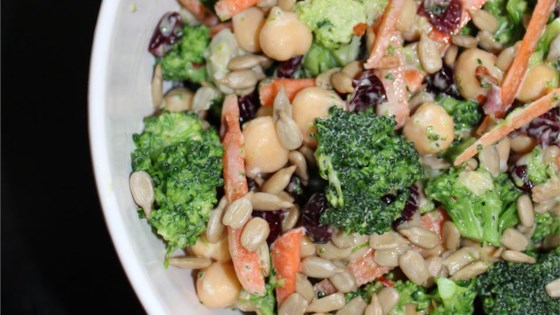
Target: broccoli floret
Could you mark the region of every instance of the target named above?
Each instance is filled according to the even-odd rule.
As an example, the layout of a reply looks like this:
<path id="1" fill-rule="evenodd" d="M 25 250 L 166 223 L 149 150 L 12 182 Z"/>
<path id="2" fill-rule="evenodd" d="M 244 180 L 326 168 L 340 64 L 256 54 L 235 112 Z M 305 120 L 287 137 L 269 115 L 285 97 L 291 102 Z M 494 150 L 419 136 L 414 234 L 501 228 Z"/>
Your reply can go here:
<path id="1" fill-rule="evenodd" d="M 223 151 L 216 131 L 212 129 L 203 130 L 200 119 L 195 114 L 183 112 L 179 113 L 164 112 L 160 115 L 146 118 L 144 131 L 140 134 L 134 134 L 133 139 L 136 147 L 132 155 L 132 167 L 134 171 L 146 171 L 153 179 L 155 191 L 155 208 L 147 219 L 154 229 L 167 243 L 167 257 L 177 249 L 186 247 L 195 243 L 201 232 L 205 229 L 210 213 L 217 201 L 217 187 L 222 186 L 221 172 Z"/>
<path id="2" fill-rule="evenodd" d="M 413 282 L 409 280 L 404 281 L 400 280 L 395 282 L 394 288 L 399 292 L 399 300 L 397 304 L 393 310 L 389 312 L 389 315 L 405 315 L 406 313 L 405 307 L 409 304 L 416 304 L 416 312 L 426 312 L 431 304 L 431 295 L 427 293 L 426 289 L 413 283 Z"/>
<path id="3" fill-rule="evenodd" d="M 360 38 L 355 36 L 350 43 L 337 49 L 327 49 L 314 41 L 310 49 L 304 57 L 303 63 L 303 67 L 307 76 L 314 77 L 323 72 L 335 67 L 342 67 L 351 62 L 357 59 L 360 52 Z"/>
<path id="4" fill-rule="evenodd" d="M 545 286 L 552 281 L 560 277 L 560 247 L 555 250 L 547 254 L 540 254 L 537 258 L 537 262 L 533 264 L 516 263 L 501 261 L 496 263 L 485 273 L 479 276 L 476 281 L 476 289 L 481 300 L 486 314 L 494 315 L 549 314 L 557 314 L 560 309 L 560 299 L 556 298 L 552 298 L 545 292 Z"/>
<path id="5" fill-rule="evenodd" d="M 371 24 L 375 21 L 380 17 L 381 17 L 387 5 L 388 1 L 386 0 L 357 0 L 363 4 L 366 12 L 367 20 L 367 24 Z"/>
<path id="6" fill-rule="evenodd" d="M 321 177 L 328 180 L 326 195 L 331 207 L 322 214 L 320 222 L 363 234 L 382 233 L 392 229 L 391 223 L 400 216 L 409 194 L 409 187 L 424 176 L 417 152 L 412 144 L 394 132 L 395 120 L 392 118 L 376 116 L 372 108 L 358 113 L 344 111 L 332 106 L 329 118 L 316 120 L 317 133 L 313 136 L 318 140 L 318 146 L 315 153 Z"/>
<path id="7" fill-rule="evenodd" d="M 494 178 L 486 171 L 480 168 L 476 171 L 458 170 L 453 168 L 429 181 L 426 187 L 426 196 L 441 203 L 457 227 L 462 236 L 468 238 L 497 246 L 501 244 L 501 235 L 504 230 L 516 224 L 518 220 L 515 201 L 521 193 L 509 179 L 507 175 L 503 173 Z"/>
<path id="8" fill-rule="evenodd" d="M 464 281 L 458 282 L 445 278 L 438 278 L 436 281 L 437 288 L 433 296 L 433 301 L 436 306 L 429 314 L 437 315 L 439 314 L 444 315 L 448 314 L 461 315 L 469 315 L 474 313 L 474 301 L 476 297 L 475 283 L 477 283 L 473 280 L 466 282 Z"/>
<path id="9" fill-rule="evenodd" d="M 479 105 L 475 102 L 468 100 L 458 100 L 445 94 L 441 94 L 436 97 L 436 102 L 444 108 L 449 115 L 453 118 L 454 124 L 454 142 L 458 143 L 466 137 L 470 136 L 472 129 L 478 125 L 482 117 L 482 115 L 479 109 Z"/>
<path id="10" fill-rule="evenodd" d="M 183 31 L 183 36 L 179 42 L 175 44 L 170 52 L 169 52 L 160 60 L 162 68 L 162 75 L 165 80 L 179 81 L 188 80 L 197 83 L 208 79 L 205 65 L 204 53 L 209 44 L 210 38 L 210 33 L 209 28 L 203 25 L 199 26 L 193 26 L 185 25 Z"/>
<path id="11" fill-rule="evenodd" d="M 499 23 L 498 29 L 494 34 L 494 38 L 501 44 L 509 46 L 522 38 L 525 32 L 522 22 L 522 16 L 527 12 L 527 2 L 522 0 L 488 0 L 484 6 L 484 10 L 494 15 L 497 19 Z"/>
<path id="12" fill-rule="evenodd" d="M 546 236 L 551 235 L 555 235 L 560 238 L 560 217 L 554 214 L 548 213 L 540 214 L 535 212 L 535 223 L 536 227 L 531 240 L 535 243 L 542 241 Z"/>
<path id="13" fill-rule="evenodd" d="M 351 300 L 359 296 L 363 298 L 362 299 L 368 303 L 371 300 L 372 296 L 379 292 L 385 286 L 379 281 L 373 281 L 359 287 L 359 288 L 354 291 L 349 292 L 345 294 L 345 299 L 347 303 Z"/>
<path id="14" fill-rule="evenodd" d="M 528 179 L 535 185 L 542 184 L 549 180 L 551 178 L 556 178 L 556 171 L 548 164 L 544 162 L 544 151 L 540 146 L 536 146 L 526 157 L 525 162 L 526 162 Z"/>
<path id="15" fill-rule="evenodd" d="M 239 296 L 238 302 L 238 306 L 242 311 L 249 312 L 256 312 L 260 315 L 276 315 L 276 299 L 274 293 L 275 288 L 282 285 L 283 281 L 278 281 L 275 274 L 273 270 L 268 280 L 267 284 L 265 286 L 265 293 L 263 296 L 250 293 L 243 289 Z"/>
<path id="16" fill-rule="evenodd" d="M 314 33 L 315 37 L 319 44 L 328 49 L 336 49 L 343 45 L 349 44 L 352 39 L 354 33 L 353 29 L 356 25 L 366 22 L 366 14 L 364 5 L 359 0 L 348 0 L 344 1 L 336 0 L 305 0 L 296 3 L 295 11 L 299 17 Z"/>

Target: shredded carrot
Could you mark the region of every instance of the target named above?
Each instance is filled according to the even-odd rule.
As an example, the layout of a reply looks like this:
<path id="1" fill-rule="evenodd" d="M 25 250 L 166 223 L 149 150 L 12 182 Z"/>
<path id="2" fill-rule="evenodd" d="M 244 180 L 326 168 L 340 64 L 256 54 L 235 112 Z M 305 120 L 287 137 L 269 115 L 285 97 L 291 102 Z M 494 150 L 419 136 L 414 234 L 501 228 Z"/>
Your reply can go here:
<path id="1" fill-rule="evenodd" d="M 223 157 L 224 171 L 224 186 L 225 194 L 228 204 L 244 196 L 248 191 L 248 187 L 246 179 L 244 175 L 245 169 L 243 145 L 243 136 L 241 132 L 239 120 L 239 109 L 236 95 L 228 95 L 224 102 L 222 112 L 222 122 L 227 126 L 225 134 L 222 142 L 225 150 Z M 265 293 L 265 284 L 261 269 L 260 261 L 257 252 L 250 252 L 241 245 L 241 237 L 244 227 L 237 229 L 228 227 L 228 240 L 229 250 L 237 277 L 244 289 L 251 293 L 262 295 Z"/>
<path id="2" fill-rule="evenodd" d="M 547 112 L 551 109 L 557 106 L 560 102 L 560 88 L 558 88 L 553 90 L 546 95 L 520 109 L 514 111 L 501 123 L 483 135 L 474 143 L 459 155 L 453 163 L 457 166 L 474 156 L 481 150 L 497 142 L 515 130 L 521 127 Z"/>
<path id="3" fill-rule="evenodd" d="M 288 231 L 280 237 L 272 244 L 271 248 L 272 264 L 277 273 L 278 280 L 284 283 L 276 288 L 276 298 L 279 305 L 287 299 L 290 295 L 296 291 L 296 273 L 299 272 L 300 266 L 300 245 L 304 232 L 302 228 L 299 228 Z"/>
<path id="4" fill-rule="evenodd" d="M 220 0 L 215 4 L 215 9 L 216 13 L 221 20 L 224 21 L 229 19 L 238 13 L 248 8 L 257 4 L 260 0 Z"/>
<path id="5" fill-rule="evenodd" d="M 315 78 L 295 79 L 280 78 L 278 79 L 273 79 L 269 82 L 262 82 L 259 86 L 259 93 L 260 101 L 263 106 L 272 106 L 275 98 L 281 87 L 283 86 L 285 90 L 286 94 L 291 101 L 295 97 L 297 93 L 304 89 L 308 87 L 315 86 Z"/>
<path id="6" fill-rule="evenodd" d="M 417 69 L 415 68 L 408 68 L 404 70 L 404 80 L 406 84 L 408 91 L 412 93 L 416 92 L 421 86 L 424 78 L 424 74 Z"/>
<path id="7" fill-rule="evenodd" d="M 396 28 L 395 25 L 398 19 L 404 5 L 404 0 L 390 0 L 384 12 L 382 19 L 377 31 L 372 50 L 368 59 L 364 65 L 364 69 L 371 69 L 376 68 L 386 54 L 393 34 Z"/>
<path id="8" fill-rule="evenodd" d="M 210 27 L 210 34 L 212 37 L 214 36 L 222 30 L 227 28 L 231 30 L 232 28 L 233 27 L 231 22 L 226 22 L 222 23 L 219 23 Z"/>
<path id="9" fill-rule="evenodd" d="M 391 270 L 393 268 L 382 267 L 377 264 L 374 259 L 374 251 L 370 249 L 365 255 L 349 263 L 347 267 L 350 272 L 354 277 L 358 286 L 365 284 L 374 280 L 382 276 Z"/>
<path id="10" fill-rule="evenodd" d="M 442 236 L 443 227 L 444 223 L 450 219 L 446 212 L 441 208 L 437 208 L 436 210 L 427 213 L 421 216 L 420 224 L 423 228 L 428 230 L 438 235 L 441 240 Z"/>
<path id="11" fill-rule="evenodd" d="M 365 34 L 367 28 L 367 24 L 365 23 L 358 23 L 360 24 L 356 24 L 353 28 L 353 34 L 356 36 L 361 36 Z"/>
<path id="12" fill-rule="evenodd" d="M 529 60 L 535 49 L 539 40 L 545 29 L 548 20 L 555 6 L 556 0 L 538 0 L 529 23 L 527 29 L 520 46 L 512 63 L 503 80 L 501 88 L 501 94 L 502 106 L 500 111 L 495 116 L 499 118 L 503 117 L 508 106 L 512 104 L 520 88 L 528 68 Z"/>
<path id="13" fill-rule="evenodd" d="M 325 279 L 313 285 L 313 288 L 315 292 L 322 292 L 325 296 L 328 295 L 338 292 L 338 289 L 327 279 Z"/>
<path id="14" fill-rule="evenodd" d="M 207 26 L 211 26 L 215 25 L 219 22 L 218 17 L 198 0 L 179 0 L 180 4 L 182 5 L 196 17 L 200 21 Z"/>

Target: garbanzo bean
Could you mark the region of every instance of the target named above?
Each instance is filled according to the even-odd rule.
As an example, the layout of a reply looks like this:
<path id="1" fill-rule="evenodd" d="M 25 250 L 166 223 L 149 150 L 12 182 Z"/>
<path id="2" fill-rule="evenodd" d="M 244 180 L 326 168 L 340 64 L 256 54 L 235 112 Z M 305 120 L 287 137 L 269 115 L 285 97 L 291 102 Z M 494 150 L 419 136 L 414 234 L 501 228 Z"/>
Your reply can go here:
<path id="1" fill-rule="evenodd" d="M 545 94 L 547 89 L 558 86 L 558 79 L 555 70 L 547 64 L 537 64 L 530 69 L 527 73 L 524 81 L 517 96 L 517 99 L 523 102 L 528 102 L 536 100 Z"/>
<path id="2" fill-rule="evenodd" d="M 261 52 L 261 47 L 259 41 L 259 34 L 264 24 L 264 13 L 258 7 L 251 7 L 235 15 L 232 19 L 233 29 L 238 45 L 243 49 L 250 52 Z"/>
<path id="3" fill-rule="evenodd" d="M 192 107 L 192 105 L 194 94 L 193 92 L 183 87 L 179 87 L 171 90 L 166 93 L 163 99 L 163 107 L 167 110 L 173 112 L 178 112 L 190 110 Z"/>
<path id="4" fill-rule="evenodd" d="M 305 54 L 311 46 L 312 40 L 312 33 L 305 23 L 299 20 L 295 13 L 282 11 L 279 7 L 273 7 L 259 35 L 260 44 L 263 51 L 270 58 L 280 61 L 284 61 L 296 56 Z"/>
<path id="5" fill-rule="evenodd" d="M 236 276 L 234 268 L 231 263 L 226 263 L 216 262 L 209 267 L 200 271 L 198 275 L 196 284 L 198 297 L 201 303 L 207 307 L 212 308 L 223 308 L 233 305 L 237 300 L 241 290 L 241 286 Z"/>
<path id="6" fill-rule="evenodd" d="M 292 101 L 293 109 L 293 118 L 298 125 L 304 137 L 304 144 L 311 147 L 316 146 L 316 140 L 311 138 L 311 133 L 315 131 L 313 125 L 316 118 L 324 118 L 328 116 L 328 111 L 330 107 L 335 106 L 342 108 L 344 107 L 344 103 L 336 93 L 317 87 L 309 87 L 299 92 Z"/>
<path id="7" fill-rule="evenodd" d="M 226 262 L 231 260 L 231 259 L 228 247 L 228 242 L 227 235 L 225 232 L 217 243 L 213 243 L 209 242 L 203 233 L 200 238 L 198 238 L 195 244 L 190 249 L 195 256 L 200 257 L 212 258 L 213 259 L 222 262 Z"/>
<path id="8" fill-rule="evenodd" d="M 447 112 L 441 106 L 431 103 L 425 103 L 419 107 L 406 123 L 403 132 L 406 138 L 414 143 L 415 147 L 421 155 L 437 153 L 447 149 L 453 140 L 454 136 L 454 122 Z"/>
<path id="9" fill-rule="evenodd" d="M 459 91 L 463 97 L 476 101 L 478 101 L 478 97 L 482 95 L 485 96 L 489 87 L 482 87 L 480 82 L 476 75 L 476 71 L 479 66 L 485 67 L 494 78 L 501 79 L 502 75 L 501 70 L 495 66 L 496 62 L 496 56 L 483 50 L 476 48 L 471 48 L 464 51 L 457 60 L 454 72 Z"/>
<path id="10" fill-rule="evenodd" d="M 288 156 L 289 152 L 280 143 L 276 131 L 273 118 L 269 116 L 264 116 L 253 119 L 246 124 L 242 132 L 245 140 L 246 166 L 246 172 L 248 177 L 254 177 L 260 173 L 272 173 L 282 168 L 288 161 Z"/>

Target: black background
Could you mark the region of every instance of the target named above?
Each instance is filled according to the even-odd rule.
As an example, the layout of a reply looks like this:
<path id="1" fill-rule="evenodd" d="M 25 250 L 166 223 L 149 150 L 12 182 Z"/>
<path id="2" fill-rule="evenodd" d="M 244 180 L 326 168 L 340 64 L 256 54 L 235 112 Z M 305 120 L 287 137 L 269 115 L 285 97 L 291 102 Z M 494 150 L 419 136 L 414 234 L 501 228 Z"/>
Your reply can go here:
<path id="1" fill-rule="evenodd" d="M 3 0 L 1 6 L 1 111 L 1 314 L 140 314 L 144 312 L 126 277 L 109 236 L 102 214 L 94 182 L 89 147 L 87 123 L 87 91 L 90 53 L 96 20 L 101 1 L 85 0 L 72 1 L 66 0 Z"/>

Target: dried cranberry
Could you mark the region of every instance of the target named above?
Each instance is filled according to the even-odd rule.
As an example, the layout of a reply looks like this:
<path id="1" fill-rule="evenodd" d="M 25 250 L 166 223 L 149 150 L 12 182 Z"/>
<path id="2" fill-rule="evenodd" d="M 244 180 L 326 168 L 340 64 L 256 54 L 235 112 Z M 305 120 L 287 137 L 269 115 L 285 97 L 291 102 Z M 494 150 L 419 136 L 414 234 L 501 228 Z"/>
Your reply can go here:
<path id="1" fill-rule="evenodd" d="M 348 105 L 348 110 L 351 111 L 358 112 L 387 101 L 386 91 L 380 79 L 376 76 L 374 74 L 372 70 L 367 70 L 362 72 L 358 78 L 352 81 L 352 84 L 355 89 L 350 98 Z"/>
<path id="2" fill-rule="evenodd" d="M 293 78 L 300 66 L 303 60 L 303 55 L 299 56 L 297 56 L 293 57 L 288 60 L 281 63 L 278 67 L 276 71 L 277 77 L 284 78 Z"/>
<path id="3" fill-rule="evenodd" d="M 556 3 L 555 8 L 553 13 L 554 17 L 554 18 L 558 18 L 560 15 L 560 2 L 556 1 Z"/>
<path id="4" fill-rule="evenodd" d="M 179 13 L 175 12 L 167 12 L 160 20 L 151 38 L 149 46 L 149 51 L 156 56 L 161 57 L 171 50 L 174 44 L 178 42 L 183 37 L 183 24 L 181 23 Z"/>
<path id="5" fill-rule="evenodd" d="M 533 120 L 529 125 L 524 128 L 529 136 L 536 138 L 538 143 L 544 148 L 548 146 L 553 144 L 560 145 L 560 107 L 556 107 L 539 117 Z"/>
<path id="6" fill-rule="evenodd" d="M 303 226 L 305 227 L 310 238 L 315 243 L 325 243 L 330 240 L 332 233 L 332 228 L 328 225 L 324 224 L 320 224 L 320 218 L 322 213 L 328 209 L 328 202 L 325 195 L 322 193 L 317 193 L 312 195 L 302 210 L 303 220 Z"/>
<path id="7" fill-rule="evenodd" d="M 405 206 L 401 214 L 400 218 L 399 218 L 393 222 L 393 226 L 396 227 L 401 224 L 407 221 L 411 220 L 414 215 L 419 209 L 419 193 L 418 188 L 415 184 L 409 188 L 410 193 Z"/>
<path id="8" fill-rule="evenodd" d="M 531 190 L 535 185 L 532 181 L 529 180 L 528 175 L 527 165 L 522 164 L 520 165 L 517 164 L 513 166 L 512 167 L 510 171 L 510 175 L 515 185 L 519 188 L 525 192 L 529 193 Z"/>
<path id="9" fill-rule="evenodd" d="M 457 31 L 460 25 L 463 10 L 462 9 L 462 4 L 461 0 L 424 0 L 422 5 L 419 8 L 419 13 L 427 16 L 430 22 L 437 30 L 450 35 Z"/>
<path id="10" fill-rule="evenodd" d="M 282 231 L 282 222 L 287 212 L 286 210 L 268 211 L 264 211 L 254 210 L 252 213 L 253 216 L 262 218 L 268 222 L 270 230 L 270 233 L 267 239 L 267 243 L 270 245 L 281 235 Z"/>
<path id="11" fill-rule="evenodd" d="M 427 91 L 435 94 L 444 93 L 448 95 L 458 99 L 462 99 L 454 80 L 453 70 L 448 66 L 444 64 L 440 70 L 433 74 L 425 78 L 425 82 L 427 85 Z"/>
<path id="12" fill-rule="evenodd" d="M 292 196 L 297 204 L 303 205 L 306 201 L 307 200 L 306 195 L 303 189 L 302 183 L 299 177 L 292 175 L 289 183 L 285 190 Z"/>
<path id="13" fill-rule="evenodd" d="M 261 106 L 257 89 L 255 89 L 252 93 L 239 97 L 240 121 L 241 124 L 248 121 L 253 119 L 255 117 L 258 110 Z"/>
<path id="14" fill-rule="evenodd" d="M 258 186 L 255 180 L 251 178 L 247 177 L 246 178 L 247 182 L 249 191 L 257 191 L 259 187 Z"/>

